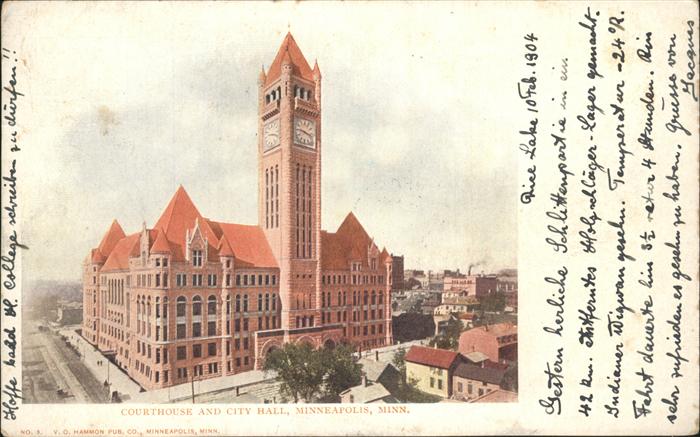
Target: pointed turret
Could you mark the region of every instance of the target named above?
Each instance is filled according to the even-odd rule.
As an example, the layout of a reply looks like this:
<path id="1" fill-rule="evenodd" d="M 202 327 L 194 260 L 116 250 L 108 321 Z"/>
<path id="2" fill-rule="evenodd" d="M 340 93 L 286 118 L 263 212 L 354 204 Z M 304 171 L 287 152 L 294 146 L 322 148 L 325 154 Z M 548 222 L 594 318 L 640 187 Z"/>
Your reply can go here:
<path id="1" fill-rule="evenodd" d="M 299 76 L 308 80 L 313 80 L 313 74 L 312 70 L 298 46 L 291 33 L 288 32 L 280 47 L 274 60 L 267 74 L 265 85 L 271 84 L 279 78 L 281 74 L 283 64 L 290 65 L 292 74 Z"/>
<path id="2" fill-rule="evenodd" d="M 259 85 L 264 85 L 264 84 L 266 80 L 267 76 L 265 72 L 264 66 L 263 64 L 261 71 L 259 75 L 259 79 L 258 81 Z"/>
<path id="3" fill-rule="evenodd" d="M 322 78 L 322 77 L 318 63 L 316 59 L 314 64 L 313 71 L 313 76 L 314 80 L 318 80 Z"/>

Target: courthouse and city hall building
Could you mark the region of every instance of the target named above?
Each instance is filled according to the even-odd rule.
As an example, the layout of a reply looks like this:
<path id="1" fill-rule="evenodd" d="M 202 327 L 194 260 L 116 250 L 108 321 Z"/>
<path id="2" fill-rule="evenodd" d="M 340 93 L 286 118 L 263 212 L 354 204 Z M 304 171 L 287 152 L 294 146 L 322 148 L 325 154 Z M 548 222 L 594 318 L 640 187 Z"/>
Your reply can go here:
<path id="1" fill-rule="evenodd" d="M 246 225 L 221 222 L 202 217 L 183 187 L 179 187 L 154 226 L 126 235 L 116 220 L 84 261 L 83 286 L 84 311 L 82 335 L 123 369 L 145 389 L 154 389 L 201 379 L 229 375 L 261 367 L 267 353 L 287 342 L 307 342 L 316 347 L 331 347 L 344 341 L 363 349 L 392 343 L 390 297 L 393 259 L 385 249 L 381 251 L 354 215 L 350 212 L 335 233 L 321 230 L 321 74 L 317 63 L 311 69 L 291 34 L 287 34 L 269 70 L 260 72 L 258 118 L 258 225 Z"/>

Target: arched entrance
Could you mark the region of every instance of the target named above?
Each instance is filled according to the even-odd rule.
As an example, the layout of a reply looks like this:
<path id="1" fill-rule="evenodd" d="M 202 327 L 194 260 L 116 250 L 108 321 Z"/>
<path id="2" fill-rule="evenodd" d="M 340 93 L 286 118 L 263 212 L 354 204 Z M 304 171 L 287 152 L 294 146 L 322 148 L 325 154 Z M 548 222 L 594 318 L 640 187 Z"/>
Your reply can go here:
<path id="1" fill-rule="evenodd" d="M 323 344 L 323 347 L 327 349 L 332 350 L 336 347 L 336 344 L 334 340 L 329 338 L 328 340 L 327 338 Z"/>

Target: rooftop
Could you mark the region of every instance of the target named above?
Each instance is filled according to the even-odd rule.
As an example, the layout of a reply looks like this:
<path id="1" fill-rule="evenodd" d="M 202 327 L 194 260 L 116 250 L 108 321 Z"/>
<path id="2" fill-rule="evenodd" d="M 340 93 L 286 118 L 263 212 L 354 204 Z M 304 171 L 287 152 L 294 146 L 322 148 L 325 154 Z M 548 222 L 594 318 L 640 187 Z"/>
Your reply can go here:
<path id="1" fill-rule="evenodd" d="M 457 359 L 459 357 L 459 353 L 452 351 L 442 349 L 419 346 L 412 346 L 405 357 L 405 361 L 412 362 L 418 364 L 445 369 L 449 369 Z"/>
<path id="2" fill-rule="evenodd" d="M 482 367 L 472 364 L 462 362 L 457 365 L 454 372 L 454 376 L 488 383 L 500 385 L 506 372 L 505 370 L 491 367 Z"/>
<path id="3" fill-rule="evenodd" d="M 360 384 L 360 385 L 352 387 L 340 393 L 341 397 L 348 394 L 353 396 L 353 403 L 369 403 L 377 401 L 390 396 L 390 392 L 381 384 L 376 382 L 372 383 L 368 382 L 367 385 Z"/>

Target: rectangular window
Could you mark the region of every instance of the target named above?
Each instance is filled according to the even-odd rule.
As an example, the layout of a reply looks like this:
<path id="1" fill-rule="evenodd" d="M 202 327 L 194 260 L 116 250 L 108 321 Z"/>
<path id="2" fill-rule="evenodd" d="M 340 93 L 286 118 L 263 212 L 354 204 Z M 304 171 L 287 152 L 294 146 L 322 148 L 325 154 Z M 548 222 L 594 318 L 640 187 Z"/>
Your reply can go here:
<path id="1" fill-rule="evenodd" d="M 439 379 L 438 380 L 438 389 L 441 390 L 442 390 L 443 386 L 443 380 Z"/>
<path id="2" fill-rule="evenodd" d="M 164 383 L 167 383 L 169 379 L 169 374 L 168 370 L 165 370 L 163 373 L 163 379 Z"/>
<path id="3" fill-rule="evenodd" d="M 248 285 L 248 275 L 243 275 L 243 285 L 246 286 Z"/>
<path id="4" fill-rule="evenodd" d="M 432 376 L 430 379 L 430 387 L 433 388 L 434 388 L 435 384 L 435 380 Z"/>
<path id="5" fill-rule="evenodd" d="M 209 321 L 207 325 L 207 335 L 210 336 L 215 336 L 216 334 L 216 322 L 214 321 Z"/>
<path id="6" fill-rule="evenodd" d="M 213 343 L 208 343 L 208 356 L 215 356 L 217 352 L 216 352 L 217 350 L 216 343 L 212 342 Z"/>
<path id="7" fill-rule="evenodd" d="M 201 345 L 199 344 L 196 344 L 192 345 L 192 353 L 193 357 L 198 358 L 199 358 L 202 356 L 202 352 Z"/>
<path id="8" fill-rule="evenodd" d="M 276 285 L 276 275 L 272 275 L 272 285 Z"/>
<path id="9" fill-rule="evenodd" d="M 240 339 L 235 339 L 234 344 L 235 351 L 236 350 L 240 350 Z"/>
<path id="10" fill-rule="evenodd" d="M 201 267 L 202 265 L 202 251 L 200 250 L 193 250 L 192 254 L 193 266 L 196 266 Z"/>
<path id="11" fill-rule="evenodd" d="M 226 287 L 229 287 L 231 284 L 231 276 L 230 274 L 226 274 L 225 279 L 225 283 Z"/>
<path id="12" fill-rule="evenodd" d="M 249 348 L 249 340 L 247 337 L 243 339 L 243 349 L 246 350 Z"/>
<path id="13" fill-rule="evenodd" d="M 178 324 L 177 327 L 177 338 L 180 339 L 184 339 L 186 336 L 186 328 L 185 324 Z"/>
<path id="14" fill-rule="evenodd" d="M 463 390 L 463 385 L 460 381 L 457 386 L 458 386 L 458 392 L 462 392 Z"/>
<path id="15" fill-rule="evenodd" d="M 186 359 L 186 347 L 184 346 L 180 346 L 178 347 L 177 348 L 177 360 L 182 360 Z"/>
<path id="16" fill-rule="evenodd" d="M 194 322 L 192 325 L 192 336 L 195 337 L 200 337 L 201 335 L 201 323 L 199 322 Z"/>
<path id="17" fill-rule="evenodd" d="M 247 319 L 243 319 L 243 331 L 248 331 L 249 329 L 249 319 L 245 318 Z"/>
<path id="18" fill-rule="evenodd" d="M 156 274 L 155 277 L 155 285 L 156 287 L 160 287 L 160 282 L 161 276 L 160 274 Z"/>
<path id="19" fill-rule="evenodd" d="M 234 324 L 234 331 L 236 332 L 240 332 L 241 324 L 241 320 L 239 319 L 235 319 Z"/>

